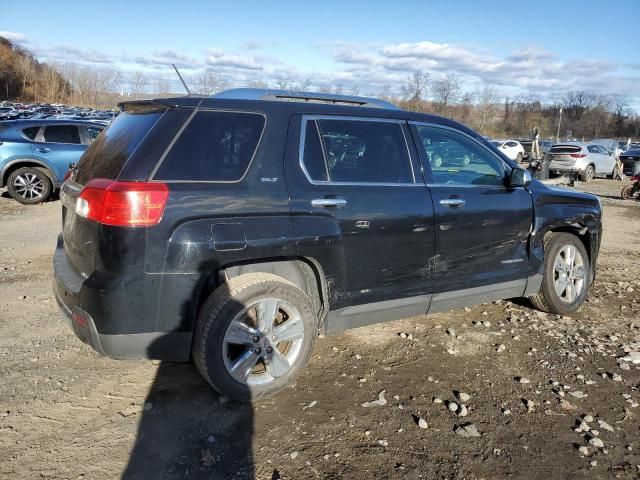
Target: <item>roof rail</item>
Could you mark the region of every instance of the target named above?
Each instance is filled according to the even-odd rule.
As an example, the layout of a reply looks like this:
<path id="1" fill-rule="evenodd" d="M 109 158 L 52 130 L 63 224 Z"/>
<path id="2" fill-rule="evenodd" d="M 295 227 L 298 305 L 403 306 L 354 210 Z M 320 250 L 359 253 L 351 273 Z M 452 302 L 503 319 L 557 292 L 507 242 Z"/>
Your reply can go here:
<path id="1" fill-rule="evenodd" d="M 399 110 L 399 107 L 389 102 L 374 98 L 313 92 L 302 92 L 286 90 L 246 88 L 238 88 L 222 91 L 212 96 L 212 98 L 225 99 L 257 100 L 280 101 L 291 101 L 330 104 Z"/>

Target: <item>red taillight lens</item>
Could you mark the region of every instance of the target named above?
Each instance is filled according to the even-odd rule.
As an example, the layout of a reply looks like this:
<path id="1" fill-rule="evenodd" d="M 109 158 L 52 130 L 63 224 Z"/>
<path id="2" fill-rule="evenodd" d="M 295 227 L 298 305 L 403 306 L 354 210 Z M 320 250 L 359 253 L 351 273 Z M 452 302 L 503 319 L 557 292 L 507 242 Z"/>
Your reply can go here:
<path id="1" fill-rule="evenodd" d="M 139 227 L 152 226 L 158 224 L 162 218 L 169 192 L 167 185 L 162 183 L 144 182 L 120 182 L 102 179 L 94 179 L 88 183 L 79 196 L 76 203 L 76 213 L 91 220 L 107 225 Z"/>
<path id="2" fill-rule="evenodd" d="M 575 153 L 570 155 L 572 156 L 570 157 L 577 158 L 582 158 L 587 156 L 586 154 L 582 153 Z"/>

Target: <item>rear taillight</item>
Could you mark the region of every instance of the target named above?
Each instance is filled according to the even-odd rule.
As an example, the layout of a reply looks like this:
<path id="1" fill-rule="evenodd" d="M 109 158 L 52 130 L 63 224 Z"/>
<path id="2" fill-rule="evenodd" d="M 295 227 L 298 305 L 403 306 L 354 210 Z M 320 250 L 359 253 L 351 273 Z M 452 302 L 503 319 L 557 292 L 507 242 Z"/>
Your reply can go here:
<path id="1" fill-rule="evenodd" d="M 167 185 L 162 183 L 146 182 L 120 182 L 103 179 L 94 179 L 89 182 L 80 194 L 76 202 L 76 213 L 86 218 L 105 225 L 139 227 L 152 226 L 158 224 L 162 218 L 169 192 Z"/>
<path id="2" fill-rule="evenodd" d="M 70 169 L 69 168 L 65 174 L 64 173 L 63 181 L 66 181 L 72 174 L 72 170 Z"/>
<path id="3" fill-rule="evenodd" d="M 586 154 L 582 153 L 576 153 L 569 155 L 574 158 L 583 158 L 587 156 Z"/>

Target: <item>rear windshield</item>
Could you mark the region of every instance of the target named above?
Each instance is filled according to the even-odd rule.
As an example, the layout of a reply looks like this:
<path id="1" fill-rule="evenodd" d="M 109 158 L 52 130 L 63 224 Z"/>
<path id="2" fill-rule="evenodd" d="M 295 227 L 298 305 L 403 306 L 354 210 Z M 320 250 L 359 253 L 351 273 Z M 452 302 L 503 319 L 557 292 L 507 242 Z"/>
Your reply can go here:
<path id="1" fill-rule="evenodd" d="M 163 110 L 154 109 L 139 111 L 126 111 L 117 116 L 110 126 L 93 142 L 79 160 L 76 181 L 83 185 L 92 178 L 100 178 L 115 179 L 122 169 L 127 160 L 145 136 L 158 120 L 162 114 Z"/>
<path id="2" fill-rule="evenodd" d="M 575 153 L 581 151 L 582 147 L 578 146 L 570 145 L 559 145 L 551 147 L 550 151 L 553 153 Z"/>

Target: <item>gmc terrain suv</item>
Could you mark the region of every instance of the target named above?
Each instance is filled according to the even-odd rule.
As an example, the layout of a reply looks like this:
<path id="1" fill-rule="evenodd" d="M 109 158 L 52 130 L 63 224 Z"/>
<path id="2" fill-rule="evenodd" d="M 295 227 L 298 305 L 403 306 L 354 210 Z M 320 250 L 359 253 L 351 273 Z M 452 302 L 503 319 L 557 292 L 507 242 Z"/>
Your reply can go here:
<path id="1" fill-rule="evenodd" d="M 481 136 L 452 120 L 400 110 L 391 104 L 368 98 L 238 88 L 207 98 L 186 97 L 122 103 L 123 111 L 83 155 L 62 186 L 62 230 L 54 257 L 55 295 L 77 336 L 102 354 L 117 358 L 142 357 L 175 361 L 193 360 L 204 377 L 216 390 L 236 400 L 250 401 L 275 393 L 291 383 L 308 362 L 318 334 L 512 297 L 528 297 L 541 310 L 565 315 L 581 307 L 594 276 L 601 235 L 601 207 L 596 196 L 548 187 L 536 181 Z"/>

